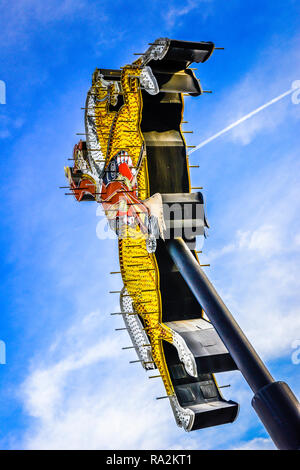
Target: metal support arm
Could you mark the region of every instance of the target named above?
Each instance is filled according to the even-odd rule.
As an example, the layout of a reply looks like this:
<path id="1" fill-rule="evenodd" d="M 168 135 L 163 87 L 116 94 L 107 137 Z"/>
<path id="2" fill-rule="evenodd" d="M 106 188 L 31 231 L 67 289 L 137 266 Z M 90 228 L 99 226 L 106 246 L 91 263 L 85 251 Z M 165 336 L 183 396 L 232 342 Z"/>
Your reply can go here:
<path id="1" fill-rule="evenodd" d="M 209 319 L 213 325 L 254 393 L 252 404 L 275 444 L 280 449 L 300 449 L 300 410 L 299 403 L 287 384 L 283 382 L 275 382 L 268 370 L 248 340 L 228 309 L 203 271 L 196 259 L 181 238 L 165 241 L 169 253 L 196 298 L 205 311 Z"/>

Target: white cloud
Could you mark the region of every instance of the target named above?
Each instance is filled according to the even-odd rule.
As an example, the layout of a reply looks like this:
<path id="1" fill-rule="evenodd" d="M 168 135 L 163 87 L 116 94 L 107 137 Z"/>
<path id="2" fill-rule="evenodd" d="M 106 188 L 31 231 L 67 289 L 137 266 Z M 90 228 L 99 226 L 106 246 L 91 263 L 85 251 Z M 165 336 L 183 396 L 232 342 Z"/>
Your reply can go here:
<path id="1" fill-rule="evenodd" d="M 120 336 L 107 329 L 107 324 L 99 314 L 94 312 L 80 319 L 59 337 L 39 365 L 34 364 L 20 392 L 26 412 L 36 419 L 26 434 L 23 444 L 25 448 L 36 449 L 71 449 L 158 448 L 162 445 L 168 445 L 169 439 L 165 428 L 172 418 L 169 410 L 165 405 L 155 401 L 153 393 L 158 386 L 142 378 L 143 371 L 137 374 L 136 368 L 140 365 L 129 365 L 130 353 L 121 351 Z M 95 330 L 101 325 L 103 329 L 99 339 L 95 342 Z M 160 433 L 165 431 L 165 439 Z M 122 340 L 126 342 L 124 335 Z"/>
<path id="2" fill-rule="evenodd" d="M 129 339 L 126 332 L 114 333 L 110 322 L 102 312 L 96 311 L 86 315 L 75 318 L 70 327 L 56 335 L 54 342 L 34 358 L 30 371 L 19 392 L 19 398 L 23 406 L 28 425 L 20 443 L 14 443 L 13 448 L 38 449 L 192 449 L 210 449 L 246 446 L 246 442 L 241 440 L 245 432 L 258 423 L 250 404 L 251 393 L 238 372 L 219 374 L 217 378 L 220 384 L 231 384 L 231 389 L 224 389 L 224 393 L 227 398 L 237 400 L 241 405 L 241 413 L 236 423 L 218 427 L 187 433 L 176 426 L 168 400 L 155 401 L 155 397 L 165 394 L 161 381 L 148 380 L 147 375 L 138 364 L 131 365 L 127 362 L 134 357 L 131 351 L 121 351 L 121 346 L 128 344 Z M 262 443 L 259 439 L 250 443 L 251 448 L 261 447 Z"/>
<path id="3" fill-rule="evenodd" d="M 73 15 L 77 11 L 85 7 L 87 2 L 84 0 L 52 0 L 46 3 L 42 3 L 38 0 L 19 0 L 16 4 L 7 5 L 7 2 L 1 2 L 1 4 L 6 3 L 5 9 L 3 5 L 3 11 L 13 19 L 17 20 L 21 26 L 30 21 L 37 21 L 43 23 L 48 23 L 54 20 L 59 20 L 69 15 Z"/>
<path id="4" fill-rule="evenodd" d="M 38 0 L 18 0 L 18 2 L 10 2 L 9 5 L 6 1 L 2 0 L 0 6 L 2 14 L 0 42 L 2 48 L 4 49 L 9 46 L 16 46 L 16 42 L 18 48 L 23 48 L 26 44 L 28 38 L 34 28 L 33 27 L 37 24 L 43 27 L 54 21 L 58 21 L 64 18 L 71 18 L 76 16 L 79 11 L 83 11 L 87 4 L 85 0 L 53 0 L 46 2 L 41 2 Z"/>
<path id="5" fill-rule="evenodd" d="M 4 139 L 10 137 L 11 137 L 12 131 L 13 133 L 15 129 L 20 129 L 24 124 L 24 120 L 21 118 L 16 118 L 14 119 L 8 115 L 2 114 L 0 116 L 0 138 Z"/>
<path id="6" fill-rule="evenodd" d="M 233 450 L 273 450 L 276 448 L 275 447 L 273 443 L 270 439 L 262 438 L 255 438 L 247 442 L 243 443 L 237 447 L 234 447 Z"/>
<path id="7" fill-rule="evenodd" d="M 172 28 L 175 24 L 176 21 L 183 16 L 187 15 L 188 14 L 195 9 L 199 7 L 199 3 L 208 3 L 212 1 L 210 0 L 200 0 L 200 2 L 195 0 L 188 0 L 184 3 L 185 2 L 180 2 L 180 6 L 178 7 L 172 6 L 168 11 L 165 17 L 165 22 L 166 20 L 167 27 Z"/>
<path id="8" fill-rule="evenodd" d="M 30 418 L 21 442 L 13 444 L 13 448 L 38 449 L 204 449 L 228 448 L 235 443 L 239 446 L 242 437 L 249 427 L 256 424 L 254 413 L 250 405 L 251 393 L 237 372 L 217 375 L 221 384 L 231 383 L 231 389 L 225 389 L 225 395 L 240 402 L 242 411 L 236 423 L 214 428 L 203 429 L 197 432 L 187 433 L 176 426 L 168 400 L 155 401 L 155 397 L 164 394 L 161 381 L 148 380 L 147 375 L 138 364 L 131 365 L 127 362 L 134 357 L 131 351 L 121 351 L 121 346 L 128 344 L 129 339 L 126 332 L 113 333 L 111 321 L 106 320 L 103 312 L 92 312 L 88 315 L 75 318 L 70 327 L 60 332 L 52 343 L 34 358 L 30 371 L 19 392 L 19 398 L 23 404 L 25 415 Z"/>
<path id="9" fill-rule="evenodd" d="M 280 240 L 281 234 L 277 227 L 273 225 L 264 224 L 252 232 L 248 231 L 238 231 L 237 235 L 238 239 L 238 245 L 240 249 L 246 249 L 256 251 L 261 255 L 265 257 L 269 257 L 278 253 L 282 250 L 282 240 Z"/>
<path id="10" fill-rule="evenodd" d="M 292 88 L 292 83 L 300 74 L 300 68 L 296 65 L 299 60 L 299 53 L 296 48 L 287 61 L 294 64 L 293 68 L 289 70 L 288 65 L 285 67 L 286 71 L 285 80 L 282 76 L 281 71 L 278 71 L 277 66 L 273 61 L 273 57 L 263 67 L 257 66 L 251 70 L 243 77 L 241 81 L 234 86 L 226 98 L 226 103 L 231 103 L 227 115 L 231 122 L 233 122 L 278 96 L 286 92 Z M 300 118 L 300 109 L 292 103 L 291 95 L 287 95 L 286 97 L 260 112 L 245 122 L 236 127 L 228 134 L 227 138 L 236 143 L 244 145 L 248 145 L 258 135 L 262 133 L 269 134 L 273 132 L 289 117 Z M 268 77 L 272 68 L 272 80 Z"/>
<path id="11" fill-rule="evenodd" d="M 291 353 L 291 342 L 300 335 L 300 276 L 299 223 L 300 203 L 297 183 L 299 171 L 299 164 L 292 155 L 286 157 L 274 168 L 266 167 L 264 171 L 257 173 L 255 183 L 257 188 L 263 188 L 263 192 L 255 191 L 247 184 L 242 192 L 223 209 L 222 214 L 226 223 L 228 241 L 207 253 L 205 261 L 212 262 L 212 270 L 217 286 L 229 307 L 254 345 L 265 359 L 275 359 Z M 215 232 L 225 229 L 223 225 L 220 228 L 216 227 Z M 267 184 L 271 176 L 273 184 Z"/>
<path id="12" fill-rule="evenodd" d="M 110 270 L 109 263 L 113 250 L 105 253 L 106 246 L 91 243 L 97 219 L 93 217 L 88 227 L 79 225 L 78 218 L 83 218 L 84 208 L 77 212 L 72 206 L 64 207 L 65 226 L 61 226 L 53 216 L 51 210 L 43 211 L 48 222 L 58 234 L 56 240 L 50 239 L 51 260 L 43 260 L 44 269 L 52 269 L 56 277 L 55 296 L 59 296 L 60 286 L 71 289 L 76 305 L 76 315 L 72 316 L 68 312 L 68 321 L 73 325 L 67 329 L 60 325 L 54 332 L 43 331 L 43 346 L 36 357 L 19 394 L 29 424 L 20 446 L 29 449 L 53 448 L 86 449 L 174 448 L 199 449 L 238 446 L 268 446 L 268 439 L 258 438 L 245 443 L 242 436 L 258 423 L 250 404 L 251 394 L 239 373 L 231 380 L 232 388 L 225 390 L 226 396 L 241 402 L 241 414 L 237 423 L 187 434 L 176 427 L 168 400 L 154 401 L 155 396 L 164 394 L 161 381 L 148 380 L 139 365 L 128 365 L 130 356 L 120 352 L 121 345 L 127 345 L 126 336 L 114 336 L 112 320 L 105 320 L 110 310 L 102 293 L 111 281 L 103 274 Z M 226 295 L 247 333 L 265 357 L 279 357 L 287 347 L 297 325 L 294 321 L 298 312 L 285 302 L 284 295 L 294 293 L 299 276 L 293 260 L 288 258 L 281 267 L 282 258 L 277 259 L 282 250 L 290 256 L 294 256 L 293 240 L 299 244 L 298 236 L 288 234 L 298 211 L 295 180 L 278 168 L 278 177 L 271 180 L 275 188 L 286 196 L 273 209 L 261 203 L 262 199 L 271 201 L 274 194 L 269 189 L 258 195 L 248 183 L 236 206 L 227 207 L 224 218 L 238 220 L 238 230 L 233 231 L 233 237 L 215 256 L 219 267 L 225 268 L 220 273 L 217 284 Z M 34 129 L 33 152 L 51 149 L 51 133 L 48 142 Z M 57 148 L 64 149 L 58 142 L 47 160 L 60 165 Z M 46 126 L 56 135 L 67 134 L 48 121 Z M 85 316 L 82 312 L 90 311 L 90 302 L 101 306 L 101 311 L 96 310 Z M 44 208 L 49 197 L 49 193 L 39 198 L 40 208 Z M 30 222 L 39 226 L 44 217 L 36 211 L 36 219 Z M 25 218 L 35 217 L 30 204 Z M 25 192 L 29 179 L 27 172 L 23 181 Z M 273 228 L 278 233 L 274 241 L 271 236 Z M 51 209 L 59 206 L 58 197 Z M 95 252 L 99 253 L 98 261 L 94 262 Z M 57 126 L 61 124 L 56 111 Z M 38 128 L 45 128 L 43 121 Z M 81 266 L 78 274 L 78 258 Z M 298 172 L 293 166 L 294 176 Z M 46 242 L 47 255 L 50 250 Z M 66 250 L 67 242 L 71 248 Z M 283 274 L 278 276 L 279 268 Z M 234 259 L 228 259 L 230 253 Z M 67 259 L 69 263 L 61 263 Z"/>
<path id="13" fill-rule="evenodd" d="M 215 111 L 212 117 L 206 121 L 215 124 L 212 130 L 199 141 L 193 142 L 197 145 L 245 116 L 298 84 L 300 75 L 298 37 L 291 39 L 289 54 L 281 58 L 280 63 L 276 60 L 278 45 L 274 45 L 261 51 L 261 55 L 257 59 L 256 65 L 242 74 L 240 79 L 232 85 L 230 89 L 218 90 L 218 100 L 215 105 Z M 273 104 L 218 138 L 218 140 L 225 139 L 239 145 L 245 146 L 251 143 L 260 134 L 271 134 L 279 128 L 287 118 L 298 120 L 300 116 L 300 106 L 296 105 L 298 93 L 296 91 L 294 95 L 288 95 L 281 100 Z M 281 74 L 283 69 L 285 73 Z"/>

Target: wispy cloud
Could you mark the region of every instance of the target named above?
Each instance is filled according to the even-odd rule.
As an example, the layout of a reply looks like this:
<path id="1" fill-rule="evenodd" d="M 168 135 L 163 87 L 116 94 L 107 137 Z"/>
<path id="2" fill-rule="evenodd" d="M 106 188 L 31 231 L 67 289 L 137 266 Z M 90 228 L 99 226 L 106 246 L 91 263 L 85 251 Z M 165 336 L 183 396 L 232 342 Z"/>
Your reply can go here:
<path id="1" fill-rule="evenodd" d="M 189 153 L 194 152 L 215 139 L 222 144 L 222 139 L 245 146 L 252 142 L 258 135 L 275 133 L 279 127 L 287 118 L 295 120 L 300 119 L 300 108 L 291 97 L 299 85 L 300 69 L 299 62 L 300 54 L 297 46 L 299 38 L 295 37 L 291 41 L 291 50 L 288 56 L 282 57 L 280 63 L 274 59 L 278 46 L 274 45 L 262 50 L 255 65 L 242 74 L 242 78 L 232 85 L 230 89 L 217 90 L 214 105 L 208 110 L 209 114 L 214 106 L 215 110 L 205 122 L 213 122 L 213 126 L 206 126 L 206 136 L 202 136 L 201 140 L 194 131 L 193 144 L 198 146 Z M 198 129 L 200 137 L 202 129 Z"/>
<path id="2" fill-rule="evenodd" d="M 237 447 L 234 447 L 233 451 L 234 450 L 274 450 L 274 446 L 273 442 L 269 439 L 263 438 L 255 438 L 247 442 L 243 443 Z"/>
<path id="3" fill-rule="evenodd" d="M 26 377 L 18 391 L 18 402 L 23 405 L 26 430 L 17 443 L 10 447 L 31 449 L 52 448 L 88 449 L 107 448 L 139 448 L 208 449 L 250 446 L 256 448 L 269 445 L 250 404 L 251 393 L 238 372 L 220 377 L 221 383 L 231 382 L 231 388 L 223 390 L 227 397 L 241 402 L 241 413 L 236 423 L 186 434 L 176 427 L 169 404 L 165 399 L 157 403 L 153 398 L 164 393 L 161 381 L 150 381 L 140 366 L 128 364 L 131 352 L 121 353 L 121 346 L 128 346 L 126 332 L 116 335 L 110 311 L 116 311 L 118 301 L 107 298 L 106 292 L 115 281 L 108 277 L 108 271 L 116 269 L 117 249 L 96 239 L 95 230 L 96 225 L 95 208 L 88 205 L 78 207 L 58 194 L 56 187 L 63 183 L 63 165 L 75 141 L 74 133 L 82 130 L 82 116 L 76 111 L 84 97 L 85 83 L 76 83 L 76 75 L 69 76 L 70 92 L 56 80 L 30 116 L 31 129 L 9 149 L 13 170 L 7 173 L 7 198 L 13 232 L 9 261 L 22 271 L 15 290 L 19 308 L 9 314 L 30 338 L 22 350 L 22 372 Z M 213 242 L 214 252 L 210 251 L 216 262 L 212 272 L 215 284 L 253 343 L 266 358 L 277 358 L 288 353 L 290 340 L 296 330 L 298 301 L 297 293 L 299 274 L 294 262 L 299 243 L 298 226 L 294 221 L 299 210 L 296 177 L 300 169 L 288 163 L 275 174 L 269 169 L 260 181 L 257 169 L 248 177 L 240 173 L 242 191 L 229 202 L 223 198 L 209 215 L 218 219 L 217 228 L 221 243 Z M 268 71 L 264 73 L 262 63 L 237 85 L 228 99 L 220 100 L 213 129 L 207 129 L 209 135 L 277 94 L 298 77 L 290 73 L 287 61 L 280 66 L 286 71 L 266 86 Z M 34 26 L 47 27 L 53 22 L 67 17 L 74 18 L 83 10 L 84 2 L 52 2 L 41 11 L 41 2 L 26 1 L 12 5 L 2 22 L 10 25 L 9 29 L 2 28 L 4 46 L 13 44 L 22 47 L 35 38 L 27 32 Z M 244 146 L 263 131 L 273 132 L 291 111 L 296 119 L 300 106 L 285 109 L 285 102 L 280 110 L 258 121 L 258 117 L 226 138 Z M 196 2 L 188 2 L 182 6 L 174 2 L 169 13 L 170 26 L 178 19 L 189 19 L 196 10 Z M 126 27 L 133 38 L 136 32 L 130 21 Z M 224 191 L 226 185 L 218 186 L 214 180 L 213 191 Z M 245 442 L 253 429 L 259 438 Z M 276 201 L 277 211 L 269 207 L 266 201 Z M 93 39 L 98 35 L 94 28 L 88 28 Z M 295 56 L 287 55 L 287 59 L 297 64 Z M 31 80 L 37 68 L 32 67 L 29 74 Z M 106 41 L 109 34 L 102 33 L 100 40 Z M 58 41 L 52 50 L 62 51 Z M 153 22 L 143 34 L 150 35 Z M 90 58 L 82 53 L 82 64 Z M 14 378 L 14 389 L 18 388 L 18 378 Z M 110 64 L 111 57 L 107 56 L 104 63 Z M 33 359 L 29 368 L 27 361 L 29 356 Z M 15 423 L 11 429 L 17 434 Z M 291 156 L 292 163 L 297 159 Z"/>
<path id="4" fill-rule="evenodd" d="M 298 183 L 299 165 L 294 156 L 284 159 L 276 169 L 267 167 L 260 177 L 256 174 L 255 187 L 262 191 L 253 191 L 251 186 L 246 186 L 247 190 L 239 194 L 238 201 L 232 201 L 230 210 L 223 209 L 223 216 L 231 234 L 229 242 L 209 251 L 205 260 L 213 263 L 215 276 L 222 276 L 223 282 L 219 286 L 228 303 L 254 344 L 265 359 L 274 359 L 291 353 L 291 343 L 300 333 L 300 283 L 299 217 L 300 205 L 298 195 Z M 270 178 L 270 171 L 272 171 L 272 184 L 267 185 Z M 239 212 L 239 219 L 235 217 Z"/>
<path id="5" fill-rule="evenodd" d="M 192 150 L 188 153 L 191 154 L 198 150 L 222 135 L 234 129 L 241 124 L 247 120 L 251 118 L 260 112 L 261 112 L 270 106 L 276 103 L 292 93 L 295 93 L 295 87 L 292 88 L 279 95 L 266 103 L 260 106 L 254 110 L 244 116 L 240 118 L 236 121 L 223 129 L 209 138 L 205 140 L 199 144 Z M 248 144 L 249 137 L 245 140 Z M 300 81 L 299 86 L 300 88 Z"/>
<path id="6" fill-rule="evenodd" d="M 31 33 L 36 25 L 43 27 L 52 23 L 52 22 L 59 21 L 65 18 L 69 19 L 74 17 L 82 10 L 87 6 L 86 0 L 52 0 L 45 3 L 38 0 L 20 0 L 8 3 L 4 0 L 0 0 L 0 8 L 2 13 L 0 22 L 1 26 L 0 43 L 2 48 L 4 48 L 18 45 L 19 48 L 23 48 L 29 39 Z"/>
<path id="7" fill-rule="evenodd" d="M 20 129 L 24 124 L 24 120 L 21 118 L 13 118 L 8 116 L 4 114 L 0 114 L 0 138 L 4 139 L 10 137 L 11 137 L 13 131 Z"/>
<path id="8" fill-rule="evenodd" d="M 171 443 L 166 430 L 172 418 L 166 405 L 154 400 L 156 385 L 147 380 L 143 371 L 136 372 L 139 365 L 129 365 L 130 352 L 121 352 L 121 347 L 126 339 L 123 332 L 114 334 L 109 330 L 99 311 L 83 317 L 62 333 L 61 337 L 50 347 L 46 356 L 40 365 L 34 364 L 20 392 L 27 413 L 36 420 L 25 436 L 23 446 L 32 449 L 104 449 L 157 448 L 167 446 Z M 95 329 L 102 332 L 97 342 L 95 336 Z"/>
<path id="9" fill-rule="evenodd" d="M 64 330 L 40 357 L 36 357 L 25 381 L 19 391 L 19 397 L 29 419 L 27 429 L 17 447 L 28 449 L 198 449 L 228 448 L 235 443 L 236 447 L 247 446 L 246 440 L 242 441 L 243 436 L 250 426 L 255 424 L 255 416 L 250 407 L 251 394 L 237 373 L 222 374 L 221 383 L 231 383 L 231 390 L 226 394 L 241 402 L 242 412 L 237 422 L 226 426 L 228 432 L 224 432 L 224 426 L 188 433 L 176 427 L 168 401 L 156 401 L 154 397 L 163 394 L 163 387 L 160 380 L 156 382 L 149 380 L 139 364 L 131 366 L 128 362 L 132 353 L 128 352 L 121 352 L 121 345 L 126 344 L 127 333 L 123 332 L 114 337 L 103 316 L 99 310 L 84 316 L 78 317 L 71 326 Z M 267 439 L 259 439 L 250 443 L 251 448 L 261 448 Z"/>
<path id="10" fill-rule="evenodd" d="M 172 28 L 175 24 L 177 20 L 186 15 L 197 8 L 199 8 L 199 4 L 208 3 L 209 3 L 213 0 L 200 0 L 200 2 L 196 0 L 189 0 L 185 2 L 180 2 L 180 6 L 179 7 L 173 6 L 170 7 L 166 14 L 165 18 L 166 24 L 168 28 Z"/>

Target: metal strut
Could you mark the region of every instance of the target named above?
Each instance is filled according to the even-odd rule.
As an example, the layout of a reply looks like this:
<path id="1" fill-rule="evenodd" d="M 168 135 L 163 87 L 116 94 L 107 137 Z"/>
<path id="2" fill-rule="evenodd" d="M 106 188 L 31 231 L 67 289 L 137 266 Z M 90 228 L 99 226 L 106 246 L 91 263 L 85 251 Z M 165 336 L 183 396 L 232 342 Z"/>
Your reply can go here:
<path id="1" fill-rule="evenodd" d="M 300 449 L 300 406 L 297 399 L 287 384 L 283 382 L 275 382 L 270 373 L 256 352 L 226 306 L 205 274 L 190 250 L 181 238 L 166 240 L 166 246 L 169 253 L 184 279 L 192 291 L 196 299 L 206 312 L 207 316 L 217 331 L 232 357 L 254 393 L 252 405 L 278 449 L 288 449 L 293 450 Z"/>

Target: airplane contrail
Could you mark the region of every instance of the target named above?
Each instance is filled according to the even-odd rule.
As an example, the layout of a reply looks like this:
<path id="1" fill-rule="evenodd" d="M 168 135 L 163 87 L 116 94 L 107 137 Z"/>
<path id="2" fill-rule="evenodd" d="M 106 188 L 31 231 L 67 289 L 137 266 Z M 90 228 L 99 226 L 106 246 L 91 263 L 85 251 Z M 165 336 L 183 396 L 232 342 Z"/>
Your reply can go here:
<path id="1" fill-rule="evenodd" d="M 202 142 L 189 152 L 189 155 L 201 148 L 218 137 L 222 135 L 253 116 L 261 111 L 266 108 L 280 100 L 286 96 L 296 91 L 295 88 L 292 88 L 287 91 L 274 98 L 268 102 L 249 113 L 244 116 L 233 123 L 229 125 L 222 130 Z"/>

